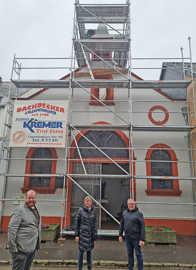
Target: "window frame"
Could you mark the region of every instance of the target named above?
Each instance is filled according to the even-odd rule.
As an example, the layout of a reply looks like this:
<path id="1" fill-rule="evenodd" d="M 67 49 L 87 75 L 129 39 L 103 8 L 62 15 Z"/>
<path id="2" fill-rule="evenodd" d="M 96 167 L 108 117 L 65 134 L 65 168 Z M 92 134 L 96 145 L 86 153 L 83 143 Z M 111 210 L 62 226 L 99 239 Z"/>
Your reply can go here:
<path id="1" fill-rule="evenodd" d="M 172 163 L 172 176 L 174 177 L 178 177 L 178 169 L 177 158 L 175 153 L 168 145 L 164 144 L 156 144 L 151 146 L 146 155 L 146 175 L 148 176 L 152 176 L 151 173 L 152 168 L 151 163 L 151 157 L 153 150 L 155 150 L 158 148 L 162 148 L 170 154 L 170 156 Z M 152 196 L 181 196 L 179 195 L 183 192 L 179 189 L 179 183 L 178 179 L 172 179 L 173 181 L 173 189 L 153 189 L 152 186 L 152 178 L 148 178 L 147 181 L 147 185 L 146 194 Z M 163 178 L 167 178 L 166 176 Z"/>
<path id="2" fill-rule="evenodd" d="M 30 176 L 25 176 L 24 179 L 24 185 L 21 190 L 22 190 L 23 193 L 27 192 L 30 189 L 32 189 L 41 194 L 54 194 L 56 190 L 55 184 L 56 178 L 57 177 L 52 176 L 50 179 L 50 183 L 49 187 L 30 187 Z M 32 162 L 31 157 L 32 159 L 33 153 L 39 148 L 30 148 L 26 156 L 26 163 L 25 174 L 32 174 L 31 171 L 31 166 Z M 51 174 L 55 174 L 56 172 L 56 162 L 57 157 L 56 150 L 53 148 L 48 148 L 51 152 L 52 157 L 51 160 L 52 161 L 51 168 Z"/>

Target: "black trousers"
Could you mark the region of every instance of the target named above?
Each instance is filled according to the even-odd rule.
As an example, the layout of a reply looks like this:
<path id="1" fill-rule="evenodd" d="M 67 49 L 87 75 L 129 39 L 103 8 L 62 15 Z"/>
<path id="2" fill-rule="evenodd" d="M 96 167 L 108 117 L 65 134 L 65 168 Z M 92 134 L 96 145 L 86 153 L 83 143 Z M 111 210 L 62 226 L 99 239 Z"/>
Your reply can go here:
<path id="1" fill-rule="evenodd" d="M 31 253 L 28 253 L 18 252 L 12 253 L 12 270 L 29 270 L 31 266 L 33 259 L 35 255 L 35 251 Z"/>

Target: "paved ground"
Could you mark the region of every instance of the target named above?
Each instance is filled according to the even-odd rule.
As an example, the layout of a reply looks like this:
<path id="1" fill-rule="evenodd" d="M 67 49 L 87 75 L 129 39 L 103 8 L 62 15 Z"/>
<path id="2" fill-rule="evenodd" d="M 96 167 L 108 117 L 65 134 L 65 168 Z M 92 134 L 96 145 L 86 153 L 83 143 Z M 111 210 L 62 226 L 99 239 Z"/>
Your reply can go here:
<path id="1" fill-rule="evenodd" d="M 54 267 L 56 268 L 52 267 L 31 267 L 31 270 L 76 270 L 77 268 L 76 266 L 72 267 L 74 266 L 70 267 Z M 97 267 L 99 268 L 93 268 L 93 270 L 117 270 L 117 268 L 103 268 Z M 0 265 L 0 270 L 11 270 L 11 266 L 3 266 L 1 267 Z M 125 268 L 118 268 L 118 270 L 125 270 Z M 84 269 L 87 269 L 85 266 Z"/>
<path id="2" fill-rule="evenodd" d="M 76 266 L 73 266 L 69 267 L 31 267 L 31 270 L 76 270 L 77 268 Z M 93 268 L 93 270 L 117 270 L 117 268 L 103 268 L 97 267 L 99 268 Z M 11 266 L 0 266 L 0 270 L 10 270 L 11 268 Z M 125 268 L 118 268 L 118 270 L 125 270 Z M 86 267 L 83 268 L 86 269 Z"/>
<path id="3" fill-rule="evenodd" d="M 177 236 L 177 245 L 156 245 L 148 244 L 143 248 L 144 262 L 147 263 L 173 263 L 192 264 L 196 264 L 196 237 L 181 236 Z M 40 252 L 37 254 L 36 259 L 41 260 L 77 260 L 77 245 L 74 240 L 69 238 L 69 239 L 60 240 L 56 243 L 54 242 L 50 242 L 42 243 Z M 116 239 L 111 240 L 96 240 L 95 247 L 93 255 L 94 260 L 99 261 L 103 261 L 126 262 L 127 260 L 125 244 L 120 244 Z M 6 261 L 10 260 L 10 256 L 8 251 L 4 248 L 6 244 L 7 234 L 0 233 L 0 261 Z"/>
<path id="4" fill-rule="evenodd" d="M 169 265 L 158 264 L 150 265 L 144 264 L 144 269 L 147 270 L 196 270 L 196 265 L 178 264 L 174 265 L 168 264 Z M 69 267 L 70 266 L 57 267 L 59 266 L 34 266 L 34 264 L 31 268 L 31 270 L 76 270 L 78 269 L 77 265 Z M 107 265 L 109 266 L 105 267 L 107 266 L 93 266 L 93 270 L 123 270 L 127 269 L 127 266 L 122 268 L 118 266 L 115 267 Z M 0 265 L 0 270 L 11 270 L 11 265 L 7 266 L 3 265 Z M 88 266 L 84 266 L 83 269 L 86 270 Z M 134 268 L 136 270 L 137 268 L 136 264 Z"/>
<path id="5" fill-rule="evenodd" d="M 33 266 L 32 265 L 31 270 L 74 270 L 78 269 L 76 264 L 75 266 L 65 267 L 66 266 L 61 267 L 47 266 L 41 267 Z M 114 268 L 110 266 L 106 267 L 93 267 L 93 270 L 123 270 L 127 269 L 127 267 L 125 268 L 114 267 Z M 0 264 L 0 270 L 11 270 L 11 266 L 10 265 L 8 266 L 3 265 L 1 266 Z M 145 270 L 155 270 L 151 268 L 145 267 Z M 85 270 L 88 268 L 85 266 L 82 268 Z M 155 269 L 158 270 L 160 269 Z"/>

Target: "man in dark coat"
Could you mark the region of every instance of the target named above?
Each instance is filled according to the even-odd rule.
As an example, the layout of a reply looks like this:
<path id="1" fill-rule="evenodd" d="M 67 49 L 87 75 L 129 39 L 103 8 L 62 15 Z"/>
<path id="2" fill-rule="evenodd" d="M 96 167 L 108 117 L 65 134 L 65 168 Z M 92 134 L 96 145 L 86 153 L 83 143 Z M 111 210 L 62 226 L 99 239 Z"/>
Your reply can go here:
<path id="1" fill-rule="evenodd" d="M 91 252 L 94 247 L 94 241 L 96 238 L 97 231 L 96 228 L 96 215 L 94 207 L 92 206 L 92 202 L 91 198 L 87 196 L 84 200 L 84 206 L 80 207 L 76 216 L 75 229 L 75 240 L 78 244 L 79 242 L 78 261 L 78 270 L 82 270 L 83 264 L 83 255 L 85 251 L 87 255 L 87 262 L 88 270 L 92 270 L 92 252 Z"/>
<path id="2" fill-rule="evenodd" d="M 123 231 L 125 234 L 125 239 L 127 250 L 129 270 L 133 270 L 134 266 L 134 249 L 136 254 L 138 265 L 138 270 L 143 270 L 143 258 L 142 253 L 140 248 L 144 246 L 145 236 L 145 227 L 143 215 L 138 209 L 136 206 L 136 202 L 132 199 L 128 199 L 127 203 L 128 207 L 123 213 L 120 225 L 119 238 L 119 242 L 123 242 Z"/>

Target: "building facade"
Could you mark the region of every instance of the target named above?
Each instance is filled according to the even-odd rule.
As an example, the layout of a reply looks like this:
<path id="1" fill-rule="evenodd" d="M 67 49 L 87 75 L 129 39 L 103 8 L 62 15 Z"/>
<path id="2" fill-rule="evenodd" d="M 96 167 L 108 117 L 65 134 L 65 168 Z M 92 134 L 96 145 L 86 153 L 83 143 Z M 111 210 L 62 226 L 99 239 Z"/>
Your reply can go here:
<path id="1" fill-rule="evenodd" d="M 129 3 L 117 6 L 98 5 L 82 6 L 76 0 L 76 16 L 80 38 L 74 39 L 75 57 L 78 62 L 78 68 L 56 81 L 31 81 L 13 80 L 15 86 L 29 89 L 24 91 L 13 100 L 12 128 L 9 139 L 9 154 L 8 165 L 5 170 L 4 179 L 4 192 L 1 196 L 2 200 L 1 230 L 6 231 L 12 210 L 24 199 L 24 193 L 31 188 L 38 192 L 38 206 L 44 224 L 61 224 L 61 230 L 73 230 L 75 213 L 86 195 L 90 194 L 95 202 L 99 229 L 118 229 L 120 219 L 128 198 L 133 197 L 144 214 L 146 225 L 166 226 L 176 230 L 177 234 L 196 235 L 195 182 L 192 149 L 190 134 L 195 127 L 190 120 L 189 107 L 187 100 L 186 89 L 190 82 L 184 78 L 177 78 L 171 72 L 171 67 L 167 68 L 172 63 L 165 63 L 159 81 L 153 82 L 143 80 L 127 68 L 127 63 L 130 41 L 128 37 L 129 25 L 125 19 L 129 17 Z M 122 35 L 110 34 L 106 25 L 96 16 L 104 11 L 105 19 L 110 23 L 125 25 Z M 96 23 L 96 27 L 84 30 L 84 24 Z M 90 14 L 95 13 L 95 17 L 86 15 L 86 9 Z M 177 66 L 173 65 L 173 71 L 178 70 Z M 122 12 L 122 19 L 118 16 Z"/>

